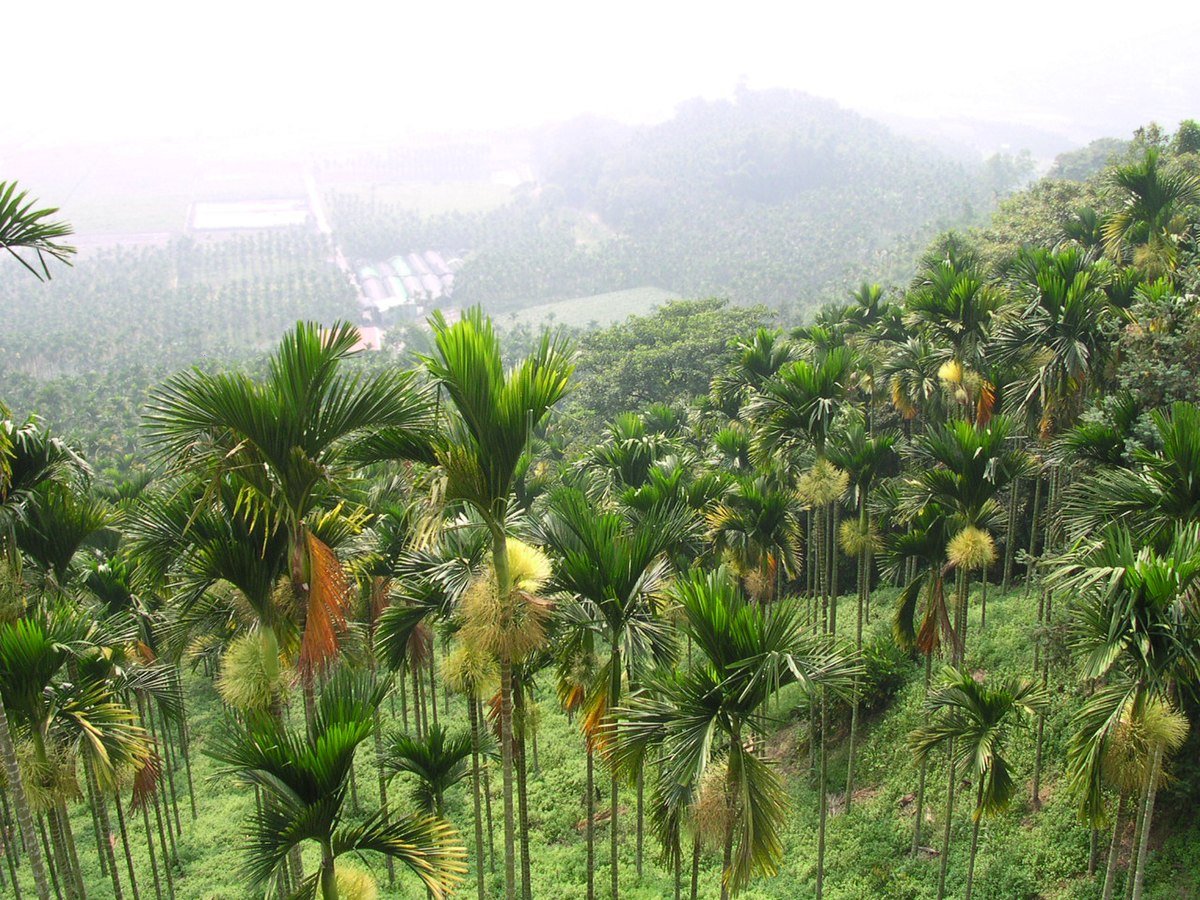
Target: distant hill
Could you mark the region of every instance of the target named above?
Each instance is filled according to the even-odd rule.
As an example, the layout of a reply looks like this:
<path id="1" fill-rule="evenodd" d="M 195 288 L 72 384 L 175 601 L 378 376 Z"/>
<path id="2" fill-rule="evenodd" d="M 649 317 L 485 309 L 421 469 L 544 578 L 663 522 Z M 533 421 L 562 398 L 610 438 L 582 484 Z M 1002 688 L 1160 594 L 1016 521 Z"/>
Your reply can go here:
<path id="1" fill-rule="evenodd" d="M 660 288 L 643 287 L 576 298 L 531 306 L 501 318 L 500 322 L 506 326 L 527 325 L 535 329 L 545 325 L 563 325 L 573 327 L 586 327 L 593 324 L 603 326 L 620 322 L 632 315 L 645 315 L 667 302 L 679 299 L 677 295 Z"/>
<path id="2" fill-rule="evenodd" d="M 1010 157 L 979 165 L 956 160 L 928 146 L 898 136 L 883 125 L 824 100 L 789 91 L 740 92 L 733 101 L 689 101 L 670 122 L 634 129 L 586 119 L 543 135 L 538 143 L 539 179 L 504 206 L 486 213 L 420 219 L 397 208 L 391 212 L 392 242 L 460 247 L 470 252 L 457 281 L 456 303 L 481 303 L 496 314 L 553 301 L 650 285 L 684 296 L 720 296 L 799 312 L 835 295 L 869 273 L 873 279 L 905 277 L 914 258 L 937 231 L 981 221 L 998 199 L 1029 176 L 1027 164 Z M 355 223 L 369 213 L 376 232 L 389 226 L 379 207 L 344 206 L 334 211 L 335 226 L 353 254 L 355 238 L 368 239 Z"/>

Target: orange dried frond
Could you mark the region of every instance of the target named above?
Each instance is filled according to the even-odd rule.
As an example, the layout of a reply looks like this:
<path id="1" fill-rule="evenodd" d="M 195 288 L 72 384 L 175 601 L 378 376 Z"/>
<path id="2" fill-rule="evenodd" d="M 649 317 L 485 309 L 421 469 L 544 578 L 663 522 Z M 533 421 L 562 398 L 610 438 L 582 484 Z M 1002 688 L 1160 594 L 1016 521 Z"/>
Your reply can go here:
<path id="1" fill-rule="evenodd" d="M 332 549 L 306 529 L 305 544 L 309 560 L 309 592 L 305 625 L 298 662 L 299 671 L 307 680 L 326 667 L 338 650 L 340 637 L 346 626 L 346 613 L 350 597 L 351 584 L 342 566 Z"/>
<path id="2" fill-rule="evenodd" d="M 162 774 L 161 762 L 156 752 L 152 752 L 141 767 L 137 771 L 134 778 L 131 802 L 131 807 L 136 810 L 144 803 L 155 795 L 158 783 Z"/>
<path id="3" fill-rule="evenodd" d="M 976 404 L 976 420 L 979 425 L 986 426 L 994 414 L 996 402 L 996 393 L 995 386 L 985 379 L 981 379 L 978 398 Z"/>

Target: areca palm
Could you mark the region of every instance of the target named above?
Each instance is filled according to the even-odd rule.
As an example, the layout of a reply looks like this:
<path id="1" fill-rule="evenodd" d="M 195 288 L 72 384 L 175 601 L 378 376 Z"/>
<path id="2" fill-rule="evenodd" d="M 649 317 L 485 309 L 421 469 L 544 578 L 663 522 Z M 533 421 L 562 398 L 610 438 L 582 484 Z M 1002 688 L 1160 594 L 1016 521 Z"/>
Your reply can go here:
<path id="1" fill-rule="evenodd" d="M 722 894 L 724 898 L 746 886 L 754 875 L 773 875 L 782 860 L 780 829 L 786 814 L 787 795 L 777 774 L 760 752 L 765 706 L 782 686 L 795 682 L 811 695 L 824 688 L 848 697 L 858 669 L 852 654 L 840 650 L 829 638 L 805 632 L 794 603 L 778 604 L 770 614 L 747 601 L 727 568 L 708 573 L 691 571 L 676 584 L 671 593 L 684 611 L 683 628 L 700 651 L 692 666 L 656 677 L 620 710 L 616 757 L 619 764 L 636 769 L 654 749 L 660 761 L 654 804 L 656 827 L 669 856 L 679 854 L 678 832 L 711 769 L 725 786 L 721 834 L 724 846 Z M 818 865 L 818 885 L 822 878 L 822 859 Z"/>
<path id="2" fill-rule="evenodd" d="M 1045 706 L 1045 699 L 1031 682 L 1011 680 L 994 688 L 980 683 L 970 674 L 949 667 L 943 674 L 942 683 L 927 698 L 926 705 L 930 718 L 910 735 L 910 743 L 918 759 L 923 761 L 935 748 L 948 747 L 949 771 L 946 816 L 938 882 L 938 900 L 945 895 L 945 880 L 950 850 L 955 785 L 962 776 L 971 776 L 975 781 L 976 791 L 971 844 L 965 892 L 967 900 L 971 898 L 980 822 L 985 815 L 993 815 L 1005 808 L 1017 789 L 1002 751 L 1012 728 L 1024 716 L 1036 713 Z"/>
<path id="3" fill-rule="evenodd" d="M 1004 416 L 995 416 L 986 426 L 959 419 L 931 429 L 916 439 L 909 448 L 909 454 L 917 472 L 906 480 L 900 512 L 907 517 L 915 517 L 932 504 L 949 517 L 954 529 L 946 548 L 947 559 L 958 572 L 958 594 L 954 614 L 954 662 L 961 662 L 965 648 L 970 571 L 990 565 L 995 555 L 994 541 L 989 530 L 1000 520 L 1001 508 L 997 498 L 1013 479 L 1029 472 L 1030 458 L 1011 443 L 1014 430 L 1011 420 Z"/>
<path id="4" fill-rule="evenodd" d="M 579 489 L 565 488 L 553 494 L 538 535 L 557 557 L 552 585 L 577 600 L 579 606 L 566 614 L 580 631 L 591 631 L 608 652 L 607 660 L 597 668 L 588 692 L 585 724 L 589 753 L 603 726 L 613 727 L 613 711 L 620 705 L 627 677 L 633 685 L 641 681 L 650 666 L 666 662 L 671 646 L 669 631 L 657 611 L 657 595 L 669 570 L 666 554 L 688 533 L 691 517 L 678 507 L 658 506 L 641 515 L 596 508 Z M 618 840 L 619 836 L 618 779 L 615 770 L 611 787 L 611 872 L 613 897 L 619 896 Z"/>
<path id="5" fill-rule="evenodd" d="M 250 823 L 246 875 L 252 885 L 262 889 L 280 876 L 293 849 L 311 840 L 320 846 L 321 859 L 318 868 L 300 887 L 307 895 L 332 900 L 338 898 L 336 860 L 342 855 L 372 851 L 398 860 L 419 877 L 434 897 L 444 897 L 465 872 L 465 851 L 452 827 L 442 819 L 422 813 L 390 817 L 386 809 L 373 810 L 360 825 L 346 822 L 344 810 L 352 763 L 358 747 L 371 736 L 374 725 L 373 711 L 384 695 L 384 686 L 339 673 L 327 683 L 315 708 L 311 734 L 294 734 L 271 715 L 249 714 L 244 725 L 231 725 L 220 735 L 209 752 L 232 776 L 262 792 L 265 801 Z"/>
<path id="6" fill-rule="evenodd" d="M 382 764 L 385 771 L 391 775 L 409 774 L 416 778 L 413 793 L 414 802 L 423 811 L 445 817 L 445 792 L 464 779 L 469 773 L 468 761 L 472 753 L 472 738 L 470 732 L 453 735 L 444 726 L 434 725 L 429 728 L 422 739 L 405 734 L 395 736 L 385 745 Z"/>
<path id="7" fill-rule="evenodd" d="M 1143 545 L 1127 525 L 1116 524 L 1081 546 L 1052 577 L 1054 585 L 1080 598 L 1073 621 L 1073 641 L 1084 678 L 1101 686 L 1076 717 L 1069 759 L 1073 783 L 1085 815 L 1095 818 L 1101 810 L 1105 758 L 1123 721 L 1145 722 L 1147 708 L 1155 704 L 1170 706 L 1175 685 L 1200 673 L 1200 621 L 1192 601 L 1200 581 L 1200 523 L 1181 523 L 1162 546 Z M 1146 837 L 1150 828 L 1164 754 L 1172 742 L 1163 739 L 1152 746 L 1151 760 L 1141 787 L 1139 845 L 1135 850 L 1131 884 L 1134 896 L 1140 896 L 1147 853 Z"/>
<path id="8" fill-rule="evenodd" d="M 50 824 L 58 871 L 70 897 L 83 894 L 73 847 L 67 834 L 67 813 L 64 795 L 56 789 L 77 755 L 83 757 L 88 770 L 106 791 L 114 788 L 120 769 L 143 766 L 151 757 L 147 736 L 104 674 L 80 663 L 84 656 L 99 647 L 104 638 L 85 613 L 58 611 L 17 619 L 0 627 L 0 697 L 13 723 L 32 745 L 34 778 L 28 785 L 40 799 Z"/>
<path id="9" fill-rule="evenodd" d="M 1110 317 L 1108 300 L 1103 291 L 1104 277 L 1080 250 L 1071 248 L 1056 252 L 1038 248 L 1021 250 L 1011 268 L 1010 279 L 1021 302 L 1003 317 L 993 340 L 1002 358 L 1023 364 L 1028 373 L 1014 386 L 1021 408 L 1038 416 L 1043 437 L 1074 425 L 1088 393 L 1099 383 L 1111 352 L 1111 340 L 1105 326 Z"/>
<path id="10" fill-rule="evenodd" d="M 1200 408 L 1188 403 L 1176 403 L 1166 410 L 1155 410 L 1151 415 L 1161 450 L 1138 449 L 1133 452 L 1131 467 L 1105 468 L 1078 482 L 1065 498 L 1063 510 L 1069 533 L 1075 537 L 1096 533 L 1113 521 L 1124 523 L 1142 540 L 1156 543 L 1168 541 L 1177 523 L 1200 521 Z"/>
<path id="11" fill-rule="evenodd" d="M 344 625 L 350 585 L 336 553 L 314 530 L 309 518 L 319 510 L 335 508 L 343 496 L 345 481 L 357 467 L 383 458 L 433 459 L 429 443 L 432 405 L 410 371 L 390 370 L 370 376 L 346 371 L 345 364 L 359 340 L 357 328 L 344 322 L 325 330 L 314 323 L 297 323 L 270 357 L 266 379 L 258 382 L 241 373 L 210 374 L 196 370 L 173 377 L 152 394 L 145 417 L 152 446 L 176 471 L 215 486 L 232 477 L 239 507 L 247 509 L 250 521 L 286 534 L 291 585 L 299 608 L 302 633 L 298 662 L 306 684 L 306 706 L 312 708 L 312 676 L 329 665 L 336 652 Z"/>
<path id="12" fill-rule="evenodd" d="M 25 520 L 32 496 L 39 488 L 72 480 L 87 466 L 64 442 L 52 437 L 35 419 L 18 425 L 0 404 L 0 569 L 18 568 L 20 561 L 15 532 L 16 526 Z M 19 768 L 11 730 L 4 704 L 0 702 L 0 760 L 3 764 L 8 786 L 13 796 L 17 819 L 24 834 L 33 834 L 33 816 Z M 41 852 L 35 841 L 30 841 L 29 858 L 40 900 L 48 900 L 50 889 Z"/>
<path id="13" fill-rule="evenodd" d="M 446 391 L 457 412 L 436 452 L 436 459 L 446 472 L 446 499 L 463 501 L 478 510 L 492 538 L 492 563 L 501 632 L 509 627 L 525 600 L 515 590 L 509 567 L 507 521 L 515 474 L 533 430 L 567 391 L 573 365 L 568 344 L 545 333 L 531 355 L 509 371 L 504 368 L 500 344 L 490 320 L 476 307 L 451 326 L 438 311 L 432 319 L 436 354 L 424 359 L 430 373 Z M 501 694 L 501 745 L 504 794 L 506 897 L 511 900 L 515 893 L 515 830 L 513 810 L 512 652 L 500 642 Z"/>
<path id="14" fill-rule="evenodd" d="M 1114 169 L 1111 175 L 1112 185 L 1118 195 L 1121 206 L 1103 225 L 1105 247 L 1109 254 L 1119 259 L 1123 257 L 1127 245 L 1131 248 L 1133 262 L 1153 277 L 1174 270 L 1178 262 L 1179 245 L 1189 232 L 1191 224 L 1186 217 L 1185 208 L 1200 201 L 1200 180 L 1186 173 L 1166 170 L 1159 149 L 1152 147 L 1147 150 L 1143 159 Z"/>
<path id="15" fill-rule="evenodd" d="M 0 181 L 0 247 L 13 257 L 39 280 L 50 279 L 48 258 L 68 265 L 75 252 L 74 247 L 60 242 L 74 233 L 72 227 L 64 222 L 51 220 L 58 208 L 36 208 L 37 201 L 29 197 L 27 191 L 20 189 L 15 181 Z M 37 263 L 37 269 L 22 255 L 22 251 L 31 251 Z"/>
<path id="16" fill-rule="evenodd" d="M 741 574 L 753 582 L 753 593 L 760 598 L 773 602 L 779 598 L 785 578 L 794 578 L 800 573 L 803 557 L 803 539 L 802 504 L 795 490 L 783 481 L 782 473 L 764 473 L 754 477 L 746 476 L 736 480 L 724 496 L 707 514 L 709 536 L 717 553 L 727 553 Z"/>
<path id="17" fill-rule="evenodd" d="M 897 436 L 889 432 L 869 437 L 864 423 L 855 421 L 830 444 L 830 460 L 848 474 L 853 490 L 853 499 L 858 508 L 858 522 L 846 522 L 839 535 L 844 551 L 858 558 L 855 650 L 862 654 L 864 612 L 868 611 L 874 552 L 879 548 L 879 539 L 872 521 L 869 499 L 873 485 L 890 471 L 896 460 L 895 447 Z M 859 711 L 857 695 L 852 710 L 847 769 L 846 808 L 850 808 L 853 795 L 855 751 Z"/>

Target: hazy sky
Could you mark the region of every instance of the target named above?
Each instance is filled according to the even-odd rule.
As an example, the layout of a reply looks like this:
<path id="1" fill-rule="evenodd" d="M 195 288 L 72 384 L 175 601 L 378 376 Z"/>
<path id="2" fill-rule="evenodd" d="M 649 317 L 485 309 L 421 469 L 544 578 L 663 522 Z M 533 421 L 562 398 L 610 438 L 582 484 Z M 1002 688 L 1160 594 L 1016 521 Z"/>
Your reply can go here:
<path id="1" fill-rule="evenodd" d="M 855 109 L 923 117 L 964 116 L 1047 127 L 1079 140 L 1124 130 L 1152 118 L 1172 127 L 1182 116 L 1200 116 L 1200 3 L 1121 4 L 1057 2 L 832 3 L 813 10 L 798 2 L 508 2 L 352 3 L 179 2 L 34 3 L 11 0 L 4 14 L 8 72 L 20 71 L 30 88 L 5 93 L 0 145 L 30 147 L 63 139 L 285 133 L 344 133 L 355 137 L 534 124 L 590 112 L 636 122 L 662 118 L 688 96 L 726 96 L 740 80 L 750 87 L 786 86 L 833 98 Z"/>

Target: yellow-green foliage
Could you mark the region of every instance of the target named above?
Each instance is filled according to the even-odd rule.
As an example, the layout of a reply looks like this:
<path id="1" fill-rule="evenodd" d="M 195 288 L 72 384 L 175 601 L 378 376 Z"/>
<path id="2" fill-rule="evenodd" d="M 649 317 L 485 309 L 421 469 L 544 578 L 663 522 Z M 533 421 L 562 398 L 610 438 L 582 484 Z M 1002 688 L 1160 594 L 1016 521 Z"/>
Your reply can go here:
<path id="1" fill-rule="evenodd" d="M 979 570 L 989 565 L 996 559 L 996 550 L 994 540 L 988 531 L 974 526 L 966 526 L 951 539 L 947 548 L 947 559 L 957 567 L 968 570 Z"/>
<path id="2" fill-rule="evenodd" d="M 337 889 L 339 900 L 377 900 L 378 894 L 377 884 L 370 873 L 353 866 L 338 862 L 335 866 Z"/>
<path id="3" fill-rule="evenodd" d="M 223 699 L 231 706 L 242 711 L 265 710 L 287 690 L 288 672 L 281 663 L 278 645 L 270 629 L 261 629 L 238 636 L 224 653 L 217 682 L 217 688 Z"/>

